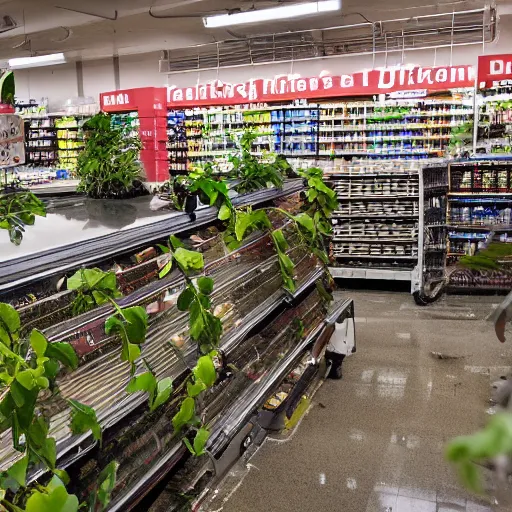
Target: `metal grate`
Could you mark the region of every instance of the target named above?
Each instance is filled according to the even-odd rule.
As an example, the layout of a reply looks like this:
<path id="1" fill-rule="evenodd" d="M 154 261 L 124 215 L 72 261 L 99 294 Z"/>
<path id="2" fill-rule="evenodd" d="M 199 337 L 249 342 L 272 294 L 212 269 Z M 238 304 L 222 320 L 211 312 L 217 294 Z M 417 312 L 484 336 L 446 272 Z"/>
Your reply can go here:
<path id="1" fill-rule="evenodd" d="M 488 43 L 494 41 L 496 30 L 496 15 L 494 9 L 487 8 L 474 10 L 376 22 L 370 22 L 347 26 L 333 27 L 323 29 L 235 39 L 187 48 L 165 51 L 160 63 L 160 72 L 165 73 L 213 69 L 254 64 L 291 61 L 351 54 L 380 53 L 483 43 Z"/>

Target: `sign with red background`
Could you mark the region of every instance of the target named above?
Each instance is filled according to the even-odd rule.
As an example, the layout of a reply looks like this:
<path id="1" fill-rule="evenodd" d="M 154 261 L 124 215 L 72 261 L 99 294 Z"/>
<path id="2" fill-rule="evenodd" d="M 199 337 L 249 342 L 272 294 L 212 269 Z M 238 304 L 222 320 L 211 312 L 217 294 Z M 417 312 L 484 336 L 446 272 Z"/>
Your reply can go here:
<path id="1" fill-rule="evenodd" d="M 512 54 L 500 54 L 498 55 L 487 55 L 478 57 L 478 81 L 480 88 L 491 87 L 494 81 L 512 79 Z"/>

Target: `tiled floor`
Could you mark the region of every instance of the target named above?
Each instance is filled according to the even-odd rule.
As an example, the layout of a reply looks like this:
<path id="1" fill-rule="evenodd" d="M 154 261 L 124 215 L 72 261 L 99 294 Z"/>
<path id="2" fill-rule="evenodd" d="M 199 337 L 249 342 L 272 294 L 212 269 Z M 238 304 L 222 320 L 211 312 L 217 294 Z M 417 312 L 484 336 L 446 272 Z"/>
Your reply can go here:
<path id="1" fill-rule="evenodd" d="M 356 300 L 358 353 L 346 360 L 343 381 L 327 381 L 315 397 L 312 409 L 289 440 L 267 440 L 250 462 L 250 469 L 240 486 L 228 493 L 229 499 L 212 505 L 209 511 L 238 512 L 486 512 L 509 508 L 496 508 L 487 500 L 474 497 L 461 488 L 452 467 L 444 460 L 443 452 L 446 441 L 455 436 L 473 432 L 484 424 L 490 389 L 489 370 L 494 374 L 506 371 L 512 360 L 512 343 L 500 344 L 494 336 L 492 325 L 483 320 L 498 298 L 450 297 L 431 307 L 418 308 L 407 293 L 347 292 Z M 431 351 L 458 357 L 453 359 L 440 359 L 432 356 Z"/>

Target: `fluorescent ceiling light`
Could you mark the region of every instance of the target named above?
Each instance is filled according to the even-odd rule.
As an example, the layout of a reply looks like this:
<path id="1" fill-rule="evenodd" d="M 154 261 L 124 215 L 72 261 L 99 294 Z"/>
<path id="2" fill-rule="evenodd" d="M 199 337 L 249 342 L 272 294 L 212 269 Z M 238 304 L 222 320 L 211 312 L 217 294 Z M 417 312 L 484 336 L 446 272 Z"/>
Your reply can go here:
<path id="1" fill-rule="evenodd" d="M 8 63 L 10 69 L 20 69 L 25 68 L 45 66 L 65 63 L 66 61 L 65 57 L 63 53 L 55 53 L 46 55 L 31 57 L 26 57 L 9 59 Z"/>
<path id="2" fill-rule="evenodd" d="M 341 0 L 320 0 L 322 1 L 311 2 L 259 10 L 252 10 L 239 13 L 219 15 L 203 18 L 204 25 L 208 28 L 214 28 L 242 24 L 272 21 L 310 15 L 339 10 L 341 7 Z"/>

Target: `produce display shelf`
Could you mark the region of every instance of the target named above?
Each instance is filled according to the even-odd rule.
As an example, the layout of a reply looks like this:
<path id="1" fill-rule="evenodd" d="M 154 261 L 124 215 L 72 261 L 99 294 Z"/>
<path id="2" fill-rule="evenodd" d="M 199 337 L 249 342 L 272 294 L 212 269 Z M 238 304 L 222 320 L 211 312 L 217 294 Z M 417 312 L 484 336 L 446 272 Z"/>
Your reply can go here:
<path id="1" fill-rule="evenodd" d="M 140 227 L 118 231 L 96 238 L 84 240 L 73 244 L 24 255 L 18 258 L 11 258 L 0 265 L 0 292 L 2 293 L 24 284 L 28 284 L 36 276 L 40 279 L 60 274 L 83 265 L 91 266 L 102 257 L 113 256 L 141 246 L 155 240 L 168 236 L 172 233 L 178 233 L 199 227 L 212 222 L 217 218 L 217 209 L 213 207 L 207 207 L 197 210 L 197 219 L 193 223 L 186 213 L 175 213 Z M 238 196 L 233 199 L 233 204 L 237 206 L 260 204 L 302 190 L 303 186 L 302 180 L 288 180 L 281 189 L 267 189 Z"/>

